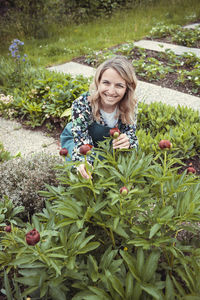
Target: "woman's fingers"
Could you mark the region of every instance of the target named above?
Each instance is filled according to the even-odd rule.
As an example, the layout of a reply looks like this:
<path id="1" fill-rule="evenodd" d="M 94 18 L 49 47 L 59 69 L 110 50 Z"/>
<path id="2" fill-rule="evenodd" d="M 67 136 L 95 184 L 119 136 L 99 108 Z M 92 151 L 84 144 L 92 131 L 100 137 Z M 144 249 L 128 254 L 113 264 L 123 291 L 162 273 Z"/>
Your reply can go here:
<path id="1" fill-rule="evenodd" d="M 86 170 L 85 164 L 80 164 L 77 168 L 77 169 L 83 178 L 87 179 L 91 178 L 91 174 L 88 170 L 88 174 Z"/>
<path id="2" fill-rule="evenodd" d="M 126 149 L 130 147 L 130 144 L 128 136 L 125 134 L 119 134 L 121 135 L 117 138 L 113 140 L 113 148 L 116 149 L 120 149 L 124 148 Z"/>

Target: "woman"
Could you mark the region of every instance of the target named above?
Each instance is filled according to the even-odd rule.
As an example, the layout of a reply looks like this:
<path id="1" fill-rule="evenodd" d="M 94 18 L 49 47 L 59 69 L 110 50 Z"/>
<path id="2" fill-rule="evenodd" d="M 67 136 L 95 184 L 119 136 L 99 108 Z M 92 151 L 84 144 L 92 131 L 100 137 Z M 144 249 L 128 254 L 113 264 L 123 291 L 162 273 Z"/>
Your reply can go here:
<path id="1" fill-rule="evenodd" d="M 62 148 L 67 148 L 70 155 L 73 161 L 83 161 L 83 158 L 79 152 L 80 145 L 87 144 L 97 146 L 97 142 L 104 140 L 104 137 L 108 137 L 110 129 L 114 127 L 118 127 L 121 133 L 118 138 L 113 140 L 113 149 L 125 149 L 137 147 L 138 143 L 135 131 L 136 133 L 137 101 L 135 97 L 135 92 L 137 81 L 132 64 L 123 56 L 116 56 L 101 64 L 97 69 L 94 77 L 94 81 L 90 88 L 90 92 L 85 93 L 73 102 L 72 107 L 72 121 L 65 128 L 61 135 L 61 144 Z M 84 163 L 80 163 L 78 170 L 83 177 L 87 179 L 91 176 L 86 171 Z M 88 156 L 88 162 L 92 162 L 92 158 Z"/>

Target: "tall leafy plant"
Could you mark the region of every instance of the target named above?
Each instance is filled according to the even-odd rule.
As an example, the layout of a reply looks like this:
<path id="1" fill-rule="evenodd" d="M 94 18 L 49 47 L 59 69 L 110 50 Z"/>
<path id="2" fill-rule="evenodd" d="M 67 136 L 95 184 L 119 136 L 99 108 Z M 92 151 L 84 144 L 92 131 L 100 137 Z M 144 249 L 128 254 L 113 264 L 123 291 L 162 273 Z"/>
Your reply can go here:
<path id="1" fill-rule="evenodd" d="M 54 299 L 66 299 L 70 297 L 75 300 L 82 299 L 181 299 L 193 296 L 198 297 L 200 293 L 198 282 L 199 266 L 199 244 L 198 240 L 199 230 L 198 223 L 200 215 L 200 187 L 197 175 L 185 173 L 179 174 L 176 165 L 179 161 L 173 153 L 173 149 L 160 149 L 157 144 L 157 156 L 150 154 L 146 155 L 142 150 L 111 151 L 110 138 L 101 143 L 96 151 L 95 160 L 92 170 L 92 180 L 84 179 L 76 173 L 76 163 L 67 163 L 59 167 L 59 179 L 61 184 L 57 187 L 49 186 L 48 190 L 41 193 L 49 199 L 43 212 L 33 216 L 31 224 L 27 223 L 23 229 L 14 227 L 12 233 L 6 233 L 1 236 L 2 249 L 0 256 L 1 270 L 5 269 L 9 275 L 9 270 L 17 270 L 15 280 L 21 288 L 27 287 L 21 296 L 39 292 L 39 297 L 50 297 Z M 28 246 L 25 239 L 25 233 L 35 227 L 40 234 L 40 241 L 34 246 Z M 126 187 L 126 193 L 122 193 L 121 187 Z"/>

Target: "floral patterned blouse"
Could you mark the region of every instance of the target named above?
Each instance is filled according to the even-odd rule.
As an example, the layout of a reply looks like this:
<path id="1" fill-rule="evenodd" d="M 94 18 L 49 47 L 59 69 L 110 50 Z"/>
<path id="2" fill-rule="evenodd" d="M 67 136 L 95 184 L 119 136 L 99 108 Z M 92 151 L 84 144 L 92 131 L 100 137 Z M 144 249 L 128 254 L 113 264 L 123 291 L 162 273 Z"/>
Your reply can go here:
<path id="1" fill-rule="evenodd" d="M 83 161 L 84 157 L 79 153 L 79 149 L 81 145 L 86 144 L 94 145 L 92 138 L 88 132 L 88 127 L 95 121 L 93 117 L 91 104 L 88 100 L 89 92 L 87 92 L 75 100 L 72 105 L 72 133 L 74 140 L 75 146 L 72 155 L 72 161 Z M 125 133 L 129 138 L 130 148 L 138 148 L 138 141 L 136 135 L 137 111 L 135 114 L 135 123 L 132 125 L 123 124 L 119 118 L 118 122 L 118 126 L 120 129 L 121 133 Z M 105 126 L 108 126 L 106 122 L 100 112 L 100 120 L 98 123 Z M 88 161 L 92 163 L 93 159 L 88 155 Z"/>

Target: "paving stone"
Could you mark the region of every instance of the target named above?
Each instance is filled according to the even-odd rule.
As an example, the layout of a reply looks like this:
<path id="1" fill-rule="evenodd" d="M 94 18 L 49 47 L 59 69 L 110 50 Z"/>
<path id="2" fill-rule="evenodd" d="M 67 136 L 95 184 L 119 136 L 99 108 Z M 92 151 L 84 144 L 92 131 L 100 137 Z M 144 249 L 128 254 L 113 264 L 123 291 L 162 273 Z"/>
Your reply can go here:
<path id="1" fill-rule="evenodd" d="M 139 101 L 145 102 L 145 103 L 149 104 L 153 102 L 159 102 L 176 107 L 178 107 L 178 105 L 187 107 L 191 108 L 200 112 L 200 98 L 198 97 L 187 94 L 173 90 L 168 88 L 164 88 L 153 84 L 140 81 L 139 80 L 136 90 L 136 96 L 138 97 Z"/>
<path id="2" fill-rule="evenodd" d="M 160 42 L 148 40 L 141 40 L 139 41 L 134 43 L 134 45 L 143 48 L 159 52 L 165 52 L 166 49 L 168 49 L 172 50 L 175 54 L 180 55 L 181 55 L 186 52 L 186 53 L 191 52 L 195 54 L 196 56 L 200 57 L 200 49 L 195 48 L 191 48 L 183 46 L 176 45 L 167 43 Z"/>
<path id="3" fill-rule="evenodd" d="M 83 76 L 89 77 L 94 76 L 95 72 L 95 69 L 91 67 L 77 63 L 73 62 L 69 62 L 64 64 L 55 66 L 48 68 L 48 70 L 53 71 L 61 72 L 64 73 L 68 73 L 74 76 L 81 75 L 85 75 Z"/>
<path id="4" fill-rule="evenodd" d="M 200 29 L 199 25 L 200 27 L 200 23 L 195 23 L 193 24 L 188 25 L 182 27 L 184 28 L 191 29 L 193 29 L 198 28 L 200 31 Z"/>

